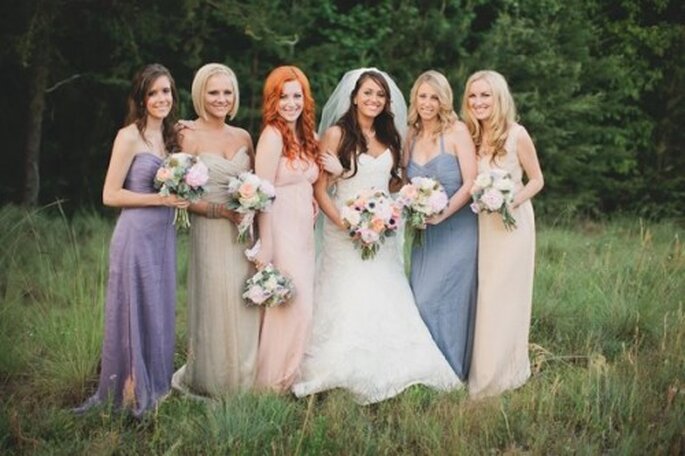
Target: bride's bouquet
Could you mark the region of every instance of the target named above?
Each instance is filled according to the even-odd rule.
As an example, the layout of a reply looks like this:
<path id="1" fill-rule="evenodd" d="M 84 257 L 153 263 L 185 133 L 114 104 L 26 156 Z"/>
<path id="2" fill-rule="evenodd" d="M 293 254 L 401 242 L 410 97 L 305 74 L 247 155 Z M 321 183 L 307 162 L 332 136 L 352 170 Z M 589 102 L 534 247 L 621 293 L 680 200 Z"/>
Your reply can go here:
<path id="1" fill-rule="evenodd" d="M 192 202 L 198 201 L 205 191 L 204 187 L 208 180 L 208 168 L 198 157 L 187 153 L 180 152 L 168 155 L 155 174 L 154 185 L 162 196 L 176 195 L 180 198 Z M 190 226 L 190 222 L 187 209 L 176 208 L 173 222 L 178 228 L 185 229 Z"/>
<path id="2" fill-rule="evenodd" d="M 248 304 L 255 305 L 260 305 L 266 307 L 272 307 L 283 303 L 289 300 L 293 295 L 295 290 L 294 285 L 291 279 L 284 275 L 270 263 L 269 263 L 246 281 L 242 296 Z M 244 252 L 249 261 L 255 261 L 255 258 L 261 246 L 259 239 L 256 244 L 251 248 Z"/>
<path id="3" fill-rule="evenodd" d="M 470 206 L 473 212 L 478 213 L 484 211 L 488 213 L 497 213 L 501 214 L 505 229 L 511 230 L 516 228 L 516 221 L 510 211 L 510 206 L 514 197 L 514 184 L 510 174 L 504 170 L 492 169 L 478 175 L 471 191 L 473 202 Z"/>
<path id="4" fill-rule="evenodd" d="M 395 234 L 401 214 L 401 207 L 395 203 L 385 191 L 374 189 L 360 191 L 341 208 L 341 218 L 348 230 L 349 235 L 357 248 L 361 249 L 361 256 L 363 260 L 373 258 L 386 238 Z"/>
<path id="5" fill-rule="evenodd" d="M 248 240 L 253 241 L 253 225 L 256 212 L 268 210 L 275 198 L 275 190 L 272 184 L 266 180 L 260 178 L 252 172 L 243 172 L 238 176 L 231 179 L 228 185 L 228 191 L 229 199 L 227 203 L 228 208 L 244 215 L 238 227 L 238 233 L 237 241 L 244 242 Z"/>
<path id="6" fill-rule="evenodd" d="M 448 205 L 449 199 L 443 187 L 437 180 L 427 177 L 413 177 L 410 182 L 404 185 L 399 192 L 396 200 L 403 208 L 407 223 L 410 227 L 419 231 L 419 236 L 418 241 L 421 242 L 421 235 L 426 226 L 426 220 L 431 217 L 442 213 Z"/>

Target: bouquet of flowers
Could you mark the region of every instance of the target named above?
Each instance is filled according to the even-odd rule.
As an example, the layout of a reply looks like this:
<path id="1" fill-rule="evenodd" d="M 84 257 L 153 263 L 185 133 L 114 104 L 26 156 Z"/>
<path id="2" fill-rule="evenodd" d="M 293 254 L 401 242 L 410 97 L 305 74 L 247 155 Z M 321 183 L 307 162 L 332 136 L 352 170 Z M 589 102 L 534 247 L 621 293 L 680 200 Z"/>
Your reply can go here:
<path id="1" fill-rule="evenodd" d="M 230 180 L 228 187 L 229 199 L 227 205 L 228 208 L 244 215 L 238 227 L 238 242 L 244 242 L 253 239 L 253 223 L 256 212 L 268 210 L 275 198 L 275 189 L 271 183 L 260 178 L 252 172 L 243 172 L 237 177 Z"/>
<path id="2" fill-rule="evenodd" d="M 242 296 L 248 304 L 255 305 L 262 305 L 266 307 L 272 307 L 288 301 L 294 295 L 294 285 L 291 279 L 284 275 L 270 263 L 246 281 Z M 257 242 L 252 248 L 245 251 L 245 254 L 250 261 L 254 261 L 261 245 L 259 240 Z"/>
<path id="3" fill-rule="evenodd" d="M 182 199 L 192 202 L 197 201 L 205 192 L 204 186 L 208 180 L 208 169 L 204 163 L 196 156 L 186 153 L 180 153 L 171 154 L 165 159 L 155 175 L 154 184 L 161 195 L 166 196 L 173 194 Z M 180 228 L 188 228 L 190 225 L 187 209 L 182 209 L 176 208 L 173 224 Z"/>
<path id="4" fill-rule="evenodd" d="M 516 229 L 516 221 L 512 215 L 509 208 L 514 198 L 514 184 L 510 174 L 504 170 L 494 169 L 479 174 L 476 179 L 473 187 L 471 191 L 473 202 L 470 206 L 473 212 L 478 213 L 482 211 L 489 213 L 497 213 L 501 214 L 504 226 L 508 230 Z"/>
<path id="5" fill-rule="evenodd" d="M 248 304 L 257 305 L 262 305 L 266 307 L 272 307 L 285 302 L 291 298 L 294 290 L 294 286 L 291 279 L 285 276 L 270 263 L 253 276 L 246 281 L 242 297 L 246 300 Z"/>
<path id="6" fill-rule="evenodd" d="M 358 193 L 341 208 L 341 218 L 348 230 L 349 235 L 355 243 L 356 247 L 361 249 L 362 260 L 373 258 L 380 248 L 380 244 L 384 242 L 386 237 L 394 235 L 398 227 L 401 214 L 401 207 L 393 201 L 384 190 L 370 189 Z"/>
<path id="7" fill-rule="evenodd" d="M 442 213 L 447 206 L 449 201 L 448 197 L 443 187 L 437 180 L 427 177 L 413 177 L 410 183 L 404 185 L 400 190 L 397 199 L 398 203 L 402 205 L 408 224 L 417 229 L 426 229 L 426 220 L 432 216 Z"/>

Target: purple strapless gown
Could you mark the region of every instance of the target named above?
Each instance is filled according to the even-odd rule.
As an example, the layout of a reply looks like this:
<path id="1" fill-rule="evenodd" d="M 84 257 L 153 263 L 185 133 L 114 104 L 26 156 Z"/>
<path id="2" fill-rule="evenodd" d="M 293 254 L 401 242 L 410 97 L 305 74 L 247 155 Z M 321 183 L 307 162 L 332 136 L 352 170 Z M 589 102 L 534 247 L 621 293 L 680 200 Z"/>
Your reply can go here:
<path id="1" fill-rule="evenodd" d="M 105 308 L 105 323 L 100 376 L 97 392 L 75 411 L 82 412 L 111 398 L 115 406 L 129 409 L 138 417 L 169 392 L 173 368 L 173 357 L 175 345 L 176 238 L 173 223 L 173 209 L 163 206 L 122 209 L 110 244 L 109 275 Z M 139 153 L 134 157 L 123 187 L 137 193 L 154 193 L 153 181 L 155 173 L 161 164 L 161 158 L 149 153 Z"/>

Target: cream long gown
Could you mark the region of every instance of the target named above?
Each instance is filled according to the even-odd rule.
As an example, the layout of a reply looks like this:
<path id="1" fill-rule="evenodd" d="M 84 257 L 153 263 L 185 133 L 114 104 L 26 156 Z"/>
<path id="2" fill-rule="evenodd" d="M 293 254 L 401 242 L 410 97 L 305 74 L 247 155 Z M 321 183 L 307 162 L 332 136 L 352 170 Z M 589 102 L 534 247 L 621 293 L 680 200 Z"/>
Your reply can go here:
<path id="1" fill-rule="evenodd" d="M 518 228 L 509 231 L 505 229 L 500 215 L 481 213 L 479 217 L 479 231 L 478 292 L 473 355 L 468 384 L 470 395 L 475 398 L 494 395 L 506 390 L 517 388 L 526 382 L 530 375 L 530 365 L 528 351 L 528 343 L 531 315 L 535 252 L 535 228 L 533 207 L 529 199 L 512 211 Z M 510 173 L 518 191 L 522 186 L 522 169 L 516 150 L 517 139 L 524 127 L 514 123 L 505 144 L 506 155 L 492 164 L 489 156 L 479 158 L 479 173 L 494 167 L 504 169 Z"/>
<path id="2" fill-rule="evenodd" d="M 216 396 L 237 391 L 244 391 L 252 388 L 255 381 L 260 318 L 259 309 L 246 306 L 241 296 L 245 281 L 255 271 L 243 254 L 246 245 L 236 242 L 237 229 L 234 223 L 226 219 L 211 219 L 193 214 L 191 221 L 189 268 L 188 273 L 188 357 L 186 363 L 173 376 L 172 385 L 177 389 L 188 394 L 198 394 L 204 396 Z M 204 153 L 199 156 L 209 169 L 209 180 L 203 200 L 213 203 L 227 203 L 226 188 L 230 178 L 250 169 L 250 161 L 246 148 L 241 148 L 230 161 L 216 154 Z"/>

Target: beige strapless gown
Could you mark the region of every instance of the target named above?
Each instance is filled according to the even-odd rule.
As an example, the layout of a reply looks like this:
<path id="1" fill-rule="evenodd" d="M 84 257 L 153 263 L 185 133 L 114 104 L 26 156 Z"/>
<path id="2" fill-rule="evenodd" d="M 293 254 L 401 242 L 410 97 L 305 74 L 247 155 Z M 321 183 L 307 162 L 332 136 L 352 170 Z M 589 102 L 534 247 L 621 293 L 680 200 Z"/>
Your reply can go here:
<path id="1" fill-rule="evenodd" d="M 535 228 L 533 208 L 530 199 L 512 211 L 518 227 L 510 232 L 505 229 L 500 214 L 479 214 L 478 294 L 472 364 L 468 382 L 469 391 L 472 398 L 495 395 L 503 391 L 516 388 L 524 384 L 530 375 L 530 365 L 528 351 L 528 343 L 531 315 L 535 252 Z M 479 172 L 485 171 L 494 166 L 504 169 L 511 173 L 517 189 L 522 187 L 522 170 L 516 150 L 517 138 L 523 128 L 516 123 L 511 129 L 505 145 L 506 155 L 492 164 L 489 156 L 479 159 Z"/>
<path id="2" fill-rule="evenodd" d="M 236 243 L 237 227 L 228 219 L 212 219 L 193 214 L 191 219 L 190 248 L 188 271 L 188 357 L 186 363 L 173 376 L 172 385 L 182 392 L 204 396 L 216 396 L 252 388 L 255 379 L 260 319 L 258 308 L 246 306 L 241 296 L 245 280 L 255 272 L 243 253 L 247 245 Z M 250 169 L 250 159 L 244 147 L 230 160 L 215 154 L 204 153 L 199 155 L 209 169 L 209 180 L 203 200 L 212 203 L 227 203 L 226 187 L 230 178 Z"/>

